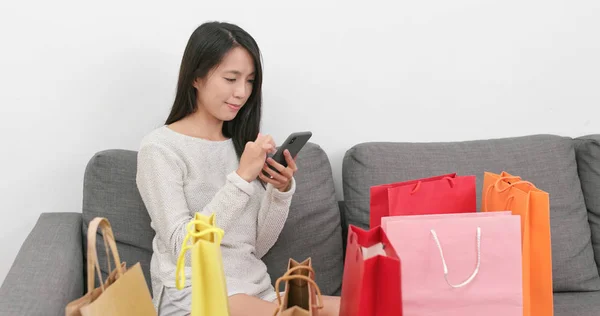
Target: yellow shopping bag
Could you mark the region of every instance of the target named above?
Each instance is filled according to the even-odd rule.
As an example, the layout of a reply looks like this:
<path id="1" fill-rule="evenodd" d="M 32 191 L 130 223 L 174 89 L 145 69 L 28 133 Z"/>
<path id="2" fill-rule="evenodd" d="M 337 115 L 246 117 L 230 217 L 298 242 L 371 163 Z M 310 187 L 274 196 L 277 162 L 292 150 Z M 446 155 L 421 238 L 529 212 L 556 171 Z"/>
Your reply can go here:
<path id="1" fill-rule="evenodd" d="M 188 232 L 184 240 L 177 263 L 176 272 L 176 287 L 181 290 L 184 286 L 185 280 L 185 253 L 191 249 L 192 285 L 192 301 L 191 316 L 229 316 L 228 297 L 220 247 L 221 241 L 225 232 L 215 225 L 215 215 L 206 216 L 196 212 L 194 219 L 188 223 L 187 228 Z"/>

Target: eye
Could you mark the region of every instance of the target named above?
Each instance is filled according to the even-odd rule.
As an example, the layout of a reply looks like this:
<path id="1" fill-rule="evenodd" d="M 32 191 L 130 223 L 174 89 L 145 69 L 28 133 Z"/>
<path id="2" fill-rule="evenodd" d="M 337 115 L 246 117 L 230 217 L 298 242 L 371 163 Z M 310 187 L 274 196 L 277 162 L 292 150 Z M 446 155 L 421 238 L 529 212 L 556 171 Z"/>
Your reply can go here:
<path id="1" fill-rule="evenodd" d="M 234 82 L 237 80 L 234 78 L 223 78 L 229 82 Z"/>
<path id="2" fill-rule="evenodd" d="M 253 84 L 255 80 L 253 79 L 249 79 L 248 82 L 252 84 Z"/>

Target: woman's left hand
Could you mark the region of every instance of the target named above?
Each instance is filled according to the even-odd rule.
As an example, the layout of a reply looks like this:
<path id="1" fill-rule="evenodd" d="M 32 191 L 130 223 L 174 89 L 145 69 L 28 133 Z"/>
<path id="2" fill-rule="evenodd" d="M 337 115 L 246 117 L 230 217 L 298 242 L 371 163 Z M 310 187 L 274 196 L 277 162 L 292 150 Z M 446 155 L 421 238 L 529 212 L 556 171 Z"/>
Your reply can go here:
<path id="1" fill-rule="evenodd" d="M 262 171 L 259 174 L 259 178 L 263 180 L 264 182 L 272 184 L 275 188 L 282 192 L 287 192 L 291 187 L 293 177 L 295 173 L 298 169 L 295 162 L 295 159 L 291 157 L 290 152 L 286 149 L 284 152 L 284 156 L 288 166 L 285 167 L 277 162 L 273 159 L 269 157 L 263 167 L 263 171 L 270 175 L 270 177 L 265 175 Z M 272 170 L 269 165 L 273 166 L 277 171 Z"/>

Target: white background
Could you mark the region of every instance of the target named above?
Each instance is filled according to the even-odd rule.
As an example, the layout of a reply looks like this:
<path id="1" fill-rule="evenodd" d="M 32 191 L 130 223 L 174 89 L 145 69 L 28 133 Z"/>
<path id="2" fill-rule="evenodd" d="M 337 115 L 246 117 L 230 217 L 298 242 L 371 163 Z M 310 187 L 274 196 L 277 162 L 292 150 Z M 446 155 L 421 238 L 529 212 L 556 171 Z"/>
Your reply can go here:
<path id="1" fill-rule="evenodd" d="M 331 160 L 339 199 L 341 195 L 341 164 L 344 152 L 356 143 L 368 141 L 453 141 L 547 133 L 571 136 L 600 133 L 600 0 L 502 0 L 437 0 L 374 2 L 361 0 L 359 6 L 347 1 L 321 3 L 317 1 L 102 1 L 11 1 L 0 3 L 0 166 L 0 210 L 3 216 L 0 232 L 0 283 L 4 278 L 21 244 L 42 212 L 81 212 L 82 180 L 85 165 L 95 152 L 110 148 L 137 149 L 141 137 L 164 122 L 172 103 L 180 59 L 190 33 L 205 20 L 219 20 L 237 23 L 253 35 L 258 42 L 264 57 L 264 130 L 281 143 L 290 132 L 310 129 L 314 135 L 311 141 L 321 145 Z"/>

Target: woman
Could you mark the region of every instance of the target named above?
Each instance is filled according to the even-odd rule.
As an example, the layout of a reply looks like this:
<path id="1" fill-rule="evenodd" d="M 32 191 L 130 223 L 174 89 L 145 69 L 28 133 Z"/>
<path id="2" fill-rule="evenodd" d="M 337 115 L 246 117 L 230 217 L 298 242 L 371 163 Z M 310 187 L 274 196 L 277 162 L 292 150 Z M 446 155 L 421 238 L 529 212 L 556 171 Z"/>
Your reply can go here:
<path id="1" fill-rule="evenodd" d="M 186 231 L 186 225 L 197 211 L 209 215 L 215 212 L 218 226 L 226 231 L 221 246 L 231 315 L 272 315 L 276 307 L 276 295 L 265 264 L 260 260 L 275 243 L 286 221 L 295 187 L 294 173 L 298 170 L 289 152 L 284 153 L 288 166 L 284 167 L 267 156 L 276 146 L 271 136 L 260 134 L 262 69 L 259 49 L 253 38 L 238 26 L 226 23 L 211 22 L 203 24 L 194 31 L 189 40 L 182 60 L 174 104 L 165 125 L 153 131 L 143 139 L 138 155 L 137 186 L 150 215 L 152 227 L 155 231 L 151 269 L 154 303 L 161 315 L 178 315 L 191 313 L 191 286 L 178 291 L 174 286 L 176 263 Z M 338 315 L 339 298 L 326 297 L 322 315 Z M 266 163 L 276 168 L 279 172 L 272 171 Z"/>

